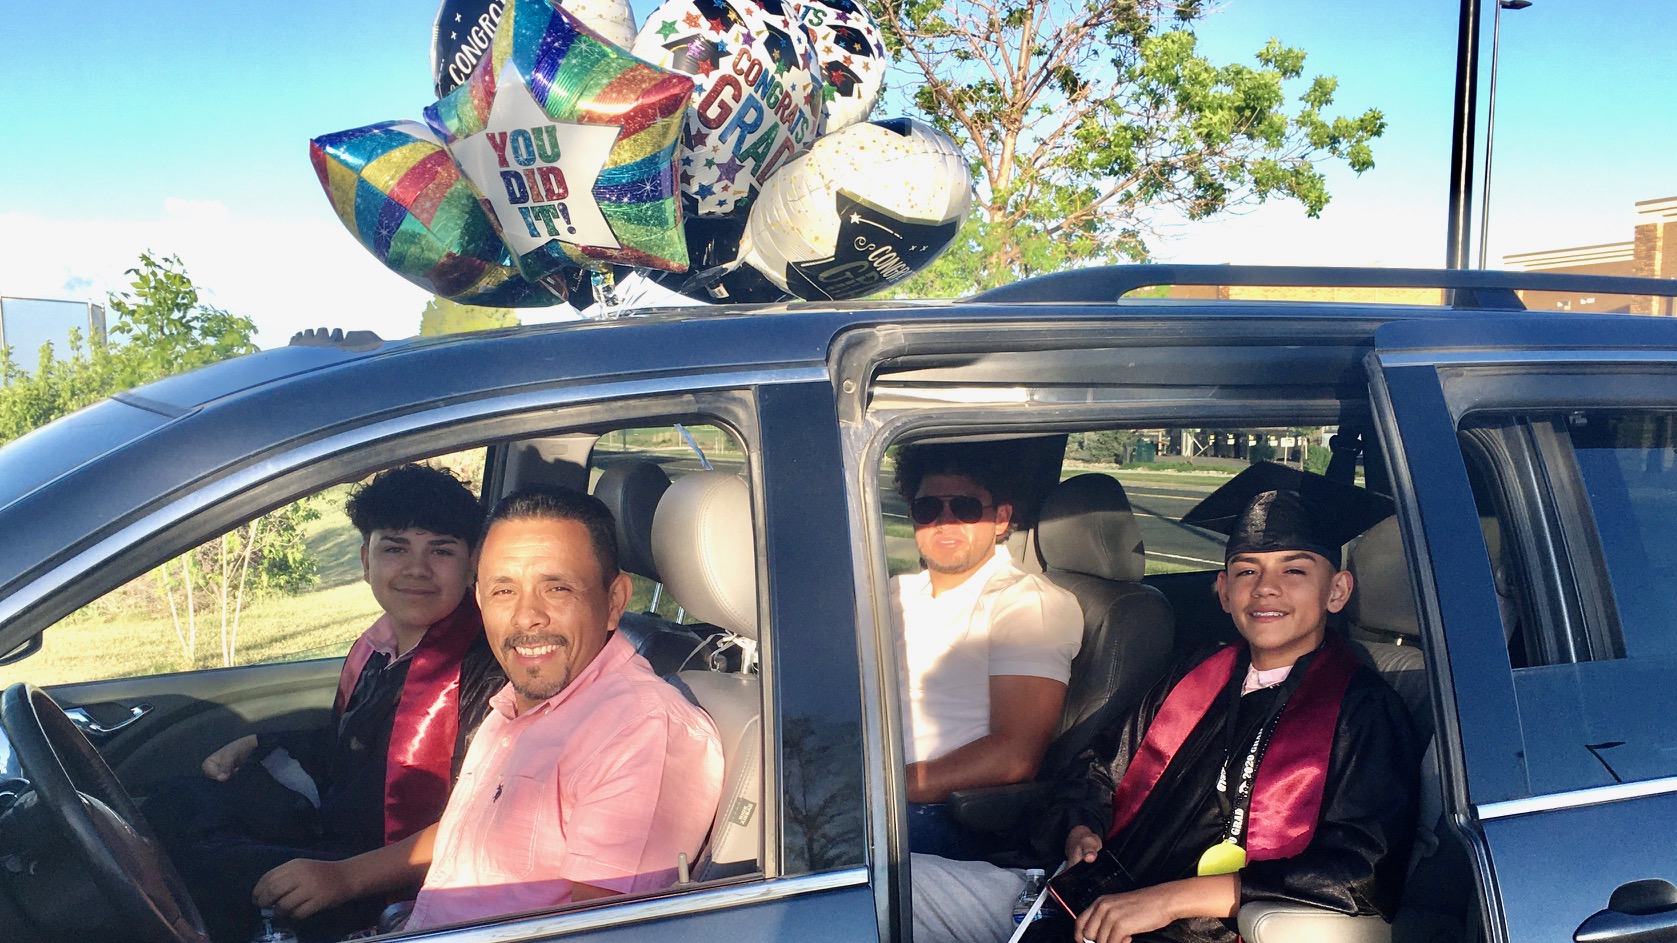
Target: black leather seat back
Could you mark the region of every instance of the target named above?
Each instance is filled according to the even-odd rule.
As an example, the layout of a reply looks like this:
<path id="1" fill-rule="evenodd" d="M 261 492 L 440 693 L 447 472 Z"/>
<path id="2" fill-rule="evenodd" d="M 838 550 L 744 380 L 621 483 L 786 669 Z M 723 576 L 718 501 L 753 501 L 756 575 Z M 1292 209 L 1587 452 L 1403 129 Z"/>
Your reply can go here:
<path id="1" fill-rule="evenodd" d="M 652 530 L 654 514 L 661 499 L 670 486 L 670 479 L 660 466 L 650 461 L 633 461 L 604 468 L 594 487 L 593 494 L 605 504 L 615 519 L 620 569 L 660 583 L 652 551 Z"/>
<path id="2" fill-rule="evenodd" d="M 1104 705 L 1113 704 L 1106 713 L 1128 709 L 1168 668 L 1174 643 L 1174 616 L 1164 594 L 1140 582 L 1145 573 L 1145 555 L 1140 530 L 1120 482 L 1104 474 L 1083 474 L 1061 482 L 1042 505 L 1036 535 L 1046 577 L 1076 596 L 1084 615 L 1083 645 L 1073 662 L 1059 737 L 1051 744 L 1040 775 L 1051 775 L 1083 749 L 1098 726 L 1090 720 Z"/>

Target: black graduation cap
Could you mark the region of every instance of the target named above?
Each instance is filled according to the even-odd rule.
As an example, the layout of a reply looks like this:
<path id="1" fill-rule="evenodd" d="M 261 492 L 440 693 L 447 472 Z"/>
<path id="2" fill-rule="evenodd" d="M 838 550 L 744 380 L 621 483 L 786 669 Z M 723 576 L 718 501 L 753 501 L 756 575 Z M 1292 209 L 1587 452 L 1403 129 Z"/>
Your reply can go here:
<path id="1" fill-rule="evenodd" d="M 1343 545 L 1394 512 L 1392 499 L 1371 491 L 1272 462 L 1257 462 L 1202 500 L 1181 519 L 1183 523 L 1227 534 L 1225 561 L 1237 554 L 1290 550 L 1310 550 L 1338 564 Z"/>

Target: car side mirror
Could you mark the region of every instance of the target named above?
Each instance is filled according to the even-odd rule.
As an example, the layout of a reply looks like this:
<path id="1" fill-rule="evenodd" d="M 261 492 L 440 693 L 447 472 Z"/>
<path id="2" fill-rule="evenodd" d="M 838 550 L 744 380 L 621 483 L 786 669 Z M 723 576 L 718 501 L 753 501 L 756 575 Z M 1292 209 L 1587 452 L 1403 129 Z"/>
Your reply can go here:
<path id="1" fill-rule="evenodd" d="M 37 653 L 41 650 L 43 643 L 42 634 L 36 634 L 31 636 L 23 642 L 0 657 L 0 666 L 8 666 L 21 661 Z"/>

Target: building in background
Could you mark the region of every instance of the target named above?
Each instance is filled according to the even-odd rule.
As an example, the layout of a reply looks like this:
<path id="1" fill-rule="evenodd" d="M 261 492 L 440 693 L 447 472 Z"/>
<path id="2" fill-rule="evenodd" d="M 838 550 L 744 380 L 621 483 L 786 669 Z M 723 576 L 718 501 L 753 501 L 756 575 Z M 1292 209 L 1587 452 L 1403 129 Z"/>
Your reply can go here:
<path id="1" fill-rule="evenodd" d="M 0 295 L 0 347 L 9 347 L 13 365 L 31 374 L 39 367 L 39 353 L 43 343 L 52 342 L 55 357 L 66 356 L 72 328 L 79 330 L 84 346 L 93 343 L 104 344 L 106 336 L 105 309 L 102 305 L 89 301 L 13 297 Z"/>
<path id="2" fill-rule="evenodd" d="M 1636 203 L 1637 218 L 1632 241 L 1504 255 L 1503 262 L 1510 269 L 1537 272 L 1669 278 L 1677 278 L 1677 195 Z M 1674 299 L 1648 296 L 1597 295 L 1535 291 L 1521 293 L 1527 307 L 1533 309 L 1674 315 Z"/>

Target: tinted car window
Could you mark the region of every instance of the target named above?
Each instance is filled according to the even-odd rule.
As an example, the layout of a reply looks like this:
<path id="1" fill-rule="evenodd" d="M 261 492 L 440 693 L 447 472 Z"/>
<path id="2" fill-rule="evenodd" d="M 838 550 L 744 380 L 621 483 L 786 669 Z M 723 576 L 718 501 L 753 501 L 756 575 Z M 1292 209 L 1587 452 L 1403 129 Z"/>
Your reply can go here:
<path id="1" fill-rule="evenodd" d="M 1503 532 L 1518 534 L 1521 579 L 1527 587 L 1516 623 L 1534 656 L 1527 668 L 1519 658 L 1513 661 L 1530 781 L 1535 794 L 1677 776 L 1677 691 L 1669 683 L 1677 663 L 1677 556 L 1669 541 L 1677 517 L 1677 415 L 1646 412 L 1576 411 L 1502 417 L 1490 423 L 1508 445 L 1505 462 L 1529 465 L 1533 475 L 1502 477 Z"/>

